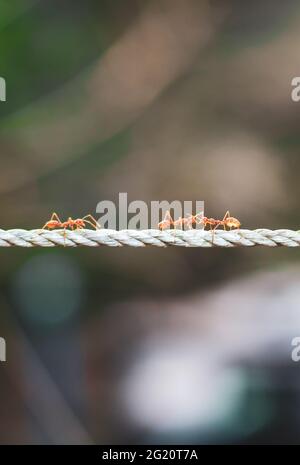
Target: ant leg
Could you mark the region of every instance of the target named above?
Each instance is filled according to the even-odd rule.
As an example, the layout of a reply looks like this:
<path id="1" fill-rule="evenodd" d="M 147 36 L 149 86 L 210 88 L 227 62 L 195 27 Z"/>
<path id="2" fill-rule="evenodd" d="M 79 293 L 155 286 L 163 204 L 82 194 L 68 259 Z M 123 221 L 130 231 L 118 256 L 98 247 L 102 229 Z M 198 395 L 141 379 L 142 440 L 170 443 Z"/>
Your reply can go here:
<path id="1" fill-rule="evenodd" d="M 175 221 L 173 221 L 173 225 L 176 230 L 177 228 L 178 225 L 182 230 L 183 224 L 183 219 L 184 218 L 180 217 Z"/>
<path id="2" fill-rule="evenodd" d="M 212 244 L 214 244 L 215 232 L 216 228 L 217 230 L 218 225 L 214 227 L 212 231 Z"/>
<path id="3" fill-rule="evenodd" d="M 199 224 L 203 223 L 203 214 L 197 213 L 199 214 L 197 214 L 194 216 L 196 224 L 196 225 Z"/>
<path id="4" fill-rule="evenodd" d="M 214 243 L 215 232 L 216 230 L 220 225 L 220 223 L 218 224 L 213 228 L 212 233 L 212 243 Z"/>
<path id="5" fill-rule="evenodd" d="M 91 225 L 96 230 L 101 228 L 100 222 L 99 224 L 96 219 L 90 214 L 88 214 L 82 218 L 83 221 Z M 89 220 L 86 219 L 89 218 Z"/>
<path id="6" fill-rule="evenodd" d="M 194 223 L 197 224 L 197 215 L 194 215 L 190 214 L 189 213 L 188 218 L 185 219 L 185 225 L 186 223 L 189 229 L 193 229 L 193 225 Z"/>
<path id="7" fill-rule="evenodd" d="M 189 214 L 188 218 L 186 218 L 186 222 L 185 223 L 188 227 L 188 229 L 193 229 L 193 225 L 194 217 L 192 214 Z"/>
<path id="8" fill-rule="evenodd" d="M 230 214 L 229 209 L 225 214 L 223 218 L 222 222 L 224 229 L 225 232 L 226 230 L 226 221 L 229 216 L 230 218 Z"/>
<path id="9" fill-rule="evenodd" d="M 98 228 L 95 224 L 88 220 L 83 220 L 84 222 L 90 224 L 95 230 L 100 229 L 101 226 L 97 223 L 98 227 L 99 226 Z M 78 226 L 78 229 L 83 229 L 83 227 L 82 226 Z"/>
<path id="10" fill-rule="evenodd" d="M 191 229 L 192 224 L 191 226 L 191 223 L 188 218 L 182 218 L 181 223 L 181 225 L 184 230 L 186 229 L 186 224 L 189 229 Z"/>
<path id="11" fill-rule="evenodd" d="M 212 228 L 212 224 L 210 222 L 210 231 L 212 234 L 212 245 L 214 242 L 214 238 L 215 228 Z"/>
<path id="12" fill-rule="evenodd" d="M 51 220 L 56 220 L 60 222 L 61 224 L 61 221 L 58 215 L 56 215 L 58 214 L 54 212 L 52 215 L 50 220 L 53 221 Z"/>
<path id="13" fill-rule="evenodd" d="M 203 228 L 204 230 L 207 225 L 206 221 L 204 220 L 204 216 L 202 212 L 197 214 L 196 214 L 193 216 L 192 217 L 197 229 L 197 225 L 203 225 Z"/>
<path id="14" fill-rule="evenodd" d="M 64 248 L 66 245 L 66 232 L 67 226 L 64 226 L 63 230 L 64 229 L 63 235 L 64 239 Z"/>
<path id="15" fill-rule="evenodd" d="M 54 212 L 51 217 L 49 221 L 56 221 L 60 223 L 60 224 L 62 223 L 61 220 L 58 215 Z"/>
<path id="16" fill-rule="evenodd" d="M 89 219 L 93 222 L 87 221 L 87 222 L 92 225 L 95 229 L 100 229 L 101 227 L 100 223 L 98 223 L 96 219 L 90 214 L 87 215 L 82 218 L 84 222 L 86 219 L 87 218 L 91 218 Z"/>
<path id="17" fill-rule="evenodd" d="M 164 221 L 168 222 L 170 224 L 168 225 L 173 225 L 174 227 L 174 221 L 171 215 L 169 210 L 167 210 L 165 214 Z"/>
<path id="18" fill-rule="evenodd" d="M 61 225 L 61 221 L 58 215 L 54 212 L 51 217 L 50 220 L 47 221 L 42 228 L 42 230 L 46 229 L 48 227 L 48 223 L 52 221 L 58 221 Z"/>

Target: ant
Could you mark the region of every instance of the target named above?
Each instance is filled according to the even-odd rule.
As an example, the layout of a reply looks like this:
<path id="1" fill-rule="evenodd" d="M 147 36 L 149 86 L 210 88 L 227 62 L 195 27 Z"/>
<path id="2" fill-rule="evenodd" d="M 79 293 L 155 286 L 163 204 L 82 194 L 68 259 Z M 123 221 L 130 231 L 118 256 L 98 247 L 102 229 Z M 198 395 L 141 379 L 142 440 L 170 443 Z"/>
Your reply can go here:
<path id="1" fill-rule="evenodd" d="M 100 224 L 96 220 L 93 216 L 89 214 L 83 217 L 84 218 L 72 219 L 70 216 L 67 221 L 62 222 L 57 214 L 53 213 L 49 221 L 46 222 L 42 229 L 48 228 L 49 230 L 53 229 L 60 228 L 64 230 L 64 237 L 66 237 L 66 230 L 68 227 L 72 230 L 82 229 L 86 227 L 86 223 L 90 225 L 95 229 L 101 228 Z"/>
<path id="2" fill-rule="evenodd" d="M 186 226 L 190 229 L 192 229 L 193 225 L 201 224 L 201 218 L 202 218 L 200 214 L 196 214 L 196 215 L 189 214 L 188 217 L 179 217 L 177 220 L 173 222 L 173 224 L 175 228 L 178 226 L 182 227 Z"/>
<path id="3" fill-rule="evenodd" d="M 241 223 L 238 219 L 231 216 L 229 211 L 227 211 L 224 216 L 222 220 L 217 220 L 212 218 L 202 217 L 201 221 L 204 225 L 205 228 L 208 224 L 210 227 L 211 232 L 212 230 L 212 242 L 214 242 L 214 239 L 215 231 L 219 226 L 223 226 L 225 232 L 227 227 L 231 230 L 233 228 L 239 229 L 241 225 Z"/>
<path id="4" fill-rule="evenodd" d="M 192 224 L 201 224 L 201 218 L 200 214 L 192 215 L 191 214 L 187 217 L 180 217 L 176 220 L 174 221 L 168 210 L 165 215 L 164 220 L 159 223 L 158 226 L 160 230 L 166 229 L 172 226 L 176 229 L 177 227 L 181 227 L 185 225 L 192 229 Z"/>
<path id="5" fill-rule="evenodd" d="M 194 228 L 193 227 L 193 225 L 197 225 L 202 223 L 202 214 L 200 213 L 194 215 L 190 214 L 186 217 L 180 217 L 172 223 L 174 227 L 174 228 L 187 226 L 190 229 Z"/>
<path id="6" fill-rule="evenodd" d="M 233 228 L 239 229 L 241 225 L 240 221 L 238 219 L 231 216 L 229 211 L 227 211 L 224 216 L 222 220 L 218 220 L 211 218 L 206 217 L 202 217 L 200 221 L 204 224 L 204 228 L 205 227 L 210 224 L 210 229 L 214 231 L 215 230 L 220 226 L 223 226 L 225 231 L 227 227 L 231 230 Z"/>

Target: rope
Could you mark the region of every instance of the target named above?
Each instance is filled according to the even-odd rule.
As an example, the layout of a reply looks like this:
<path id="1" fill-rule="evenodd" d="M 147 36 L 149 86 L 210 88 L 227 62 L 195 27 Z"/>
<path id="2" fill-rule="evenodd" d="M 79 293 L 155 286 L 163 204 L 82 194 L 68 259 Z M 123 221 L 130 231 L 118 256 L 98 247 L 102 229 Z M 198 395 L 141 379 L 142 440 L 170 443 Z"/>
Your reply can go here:
<path id="1" fill-rule="evenodd" d="M 139 230 L 118 230 L 103 229 L 97 230 L 83 229 L 75 231 L 67 230 L 31 230 L 14 229 L 5 231 L 0 229 L 0 247 L 9 247 L 13 246 L 24 247 L 49 247 L 62 246 L 71 247 L 84 246 L 91 247 L 106 246 L 113 247 L 126 246 L 137 247 L 152 246 L 161 247 L 170 246 L 193 247 L 234 247 L 243 246 L 248 247 L 257 246 L 278 247 L 276 246 L 296 247 L 300 246 L 300 231 L 294 231 L 285 229 L 275 230 L 264 229 L 250 230 L 234 230 L 230 231 L 216 230 L 213 236 L 212 231 L 200 230 L 166 230 L 162 231 L 157 229 Z"/>

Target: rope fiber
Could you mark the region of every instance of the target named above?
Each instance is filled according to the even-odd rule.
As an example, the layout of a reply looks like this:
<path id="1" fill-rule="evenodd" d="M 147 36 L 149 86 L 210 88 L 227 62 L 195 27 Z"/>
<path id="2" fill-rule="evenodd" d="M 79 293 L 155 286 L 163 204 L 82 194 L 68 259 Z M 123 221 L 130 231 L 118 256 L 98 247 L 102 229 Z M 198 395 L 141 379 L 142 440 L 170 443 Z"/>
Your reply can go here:
<path id="1" fill-rule="evenodd" d="M 120 230 L 102 229 L 98 230 L 84 229 L 80 229 L 75 231 L 69 230 L 25 230 L 21 229 L 3 230 L 0 229 L 0 247 L 53 247 L 57 246 L 74 247 L 82 246 L 93 247 L 103 246 L 116 247 L 122 246 L 141 247 L 150 246 L 163 247 L 170 246 L 193 247 L 238 247 L 242 246 L 247 247 L 258 246 L 275 247 L 279 246 L 294 247 L 300 247 L 300 231 L 296 231 L 284 229 L 276 230 L 263 229 L 249 230 L 244 229 L 228 231 L 216 230 L 213 235 L 212 231 L 202 230 L 181 230 L 179 229 L 167 230 L 150 229 L 146 230 Z"/>

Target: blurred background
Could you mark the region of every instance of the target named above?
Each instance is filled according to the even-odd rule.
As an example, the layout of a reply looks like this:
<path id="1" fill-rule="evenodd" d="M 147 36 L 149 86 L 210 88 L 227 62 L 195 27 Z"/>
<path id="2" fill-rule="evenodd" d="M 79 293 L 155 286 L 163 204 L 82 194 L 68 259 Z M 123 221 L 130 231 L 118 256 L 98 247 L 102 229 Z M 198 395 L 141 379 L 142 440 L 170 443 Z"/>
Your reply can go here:
<path id="1" fill-rule="evenodd" d="M 96 214 L 96 204 L 103 199 L 117 202 L 119 192 L 128 192 L 128 200 L 204 200 L 207 214 L 221 219 L 227 209 L 249 229 L 258 227 L 299 229 L 300 105 L 291 100 L 291 79 L 300 75 L 300 5 L 296 0 L 255 0 L 249 3 L 236 0 L 0 0 L 0 75 L 7 80 L 7 103 L 0 103 L 0 196 L 1 228 L 40 228 L 55 210 L 62 217 Z M 217 250 L 169 248 L 29 249 L 0 249 L 0 336 L 7 340 L 7 363 L 0 363 L 0 444 L 123 444 L 172 443 L 285 444 L 300 443 L 300 365 L 291 360 L 292 338 L 300 335 L 300 270 L 298 249 L 251 249 Z"/>

